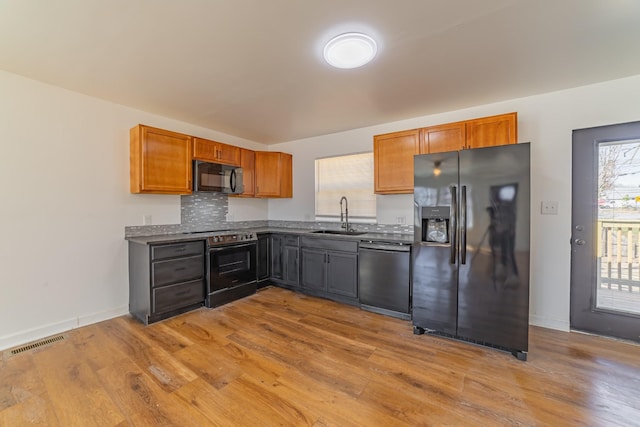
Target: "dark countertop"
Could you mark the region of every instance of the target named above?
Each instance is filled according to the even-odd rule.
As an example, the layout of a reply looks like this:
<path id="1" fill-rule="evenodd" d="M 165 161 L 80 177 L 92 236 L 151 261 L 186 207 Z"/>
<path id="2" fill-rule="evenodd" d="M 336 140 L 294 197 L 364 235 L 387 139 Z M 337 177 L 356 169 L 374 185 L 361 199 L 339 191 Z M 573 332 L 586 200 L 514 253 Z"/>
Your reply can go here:
<path id="1" fill-rule="evenodd" d="M 409 244 L 413 243 L 413 235 L 393 233 L 382 233 L 368 232 L 364 234 L 356 235 L 327 234 L 319 233 L 313 233 L 311 229 L 281 228 L 283 227 L 260 227 L 258 228 L 244 228 L 236 230 L 238 231 L 251 231 L 257 234 L 265 234 L 269 233 L 278 234 L 291 234 L 308 237 L 328 239 L 336 239 L 362 241 L 378 241 Z M 142 236 L 130 237 L 126 239 L 132 242 L 143 244 L 153 244 L 172 243 L 203 240 L 216 232 L 202 232 L 200 233 L 188 233 L 168 234 L 149 236 Z"/>

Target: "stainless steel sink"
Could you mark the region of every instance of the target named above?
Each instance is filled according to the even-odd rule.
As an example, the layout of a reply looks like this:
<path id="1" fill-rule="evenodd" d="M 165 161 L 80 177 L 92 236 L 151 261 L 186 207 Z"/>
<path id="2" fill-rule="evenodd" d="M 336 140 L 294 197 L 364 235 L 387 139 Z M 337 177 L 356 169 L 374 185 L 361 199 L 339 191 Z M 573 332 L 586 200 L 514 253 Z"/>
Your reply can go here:
<path id="1" fill-rule="evenodd" d="M 313 231 L 310 233 L 324 234 L 345 235 L 360 235 L 368 233 L 365 231 L 358 231 L 350 230 L 352 231 L 336 230 L 315 230 L 317 231 Z"/>

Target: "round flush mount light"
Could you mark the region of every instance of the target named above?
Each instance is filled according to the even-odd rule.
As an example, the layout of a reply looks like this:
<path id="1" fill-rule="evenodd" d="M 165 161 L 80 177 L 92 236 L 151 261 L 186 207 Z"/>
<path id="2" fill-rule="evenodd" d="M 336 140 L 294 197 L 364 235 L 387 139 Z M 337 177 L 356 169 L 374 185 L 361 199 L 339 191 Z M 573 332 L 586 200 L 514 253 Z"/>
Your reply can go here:
<path id="1" fill-rule="evenodd" d="M 375 56 L 377 52 L 377 45 L 374 39 L 365 34 L 352 32 L 339 35 L 330 40 L 324 47 L 324 59 L 332 66 L 337 68 L 348 69 L 360 67 L 370 62 Z"/>

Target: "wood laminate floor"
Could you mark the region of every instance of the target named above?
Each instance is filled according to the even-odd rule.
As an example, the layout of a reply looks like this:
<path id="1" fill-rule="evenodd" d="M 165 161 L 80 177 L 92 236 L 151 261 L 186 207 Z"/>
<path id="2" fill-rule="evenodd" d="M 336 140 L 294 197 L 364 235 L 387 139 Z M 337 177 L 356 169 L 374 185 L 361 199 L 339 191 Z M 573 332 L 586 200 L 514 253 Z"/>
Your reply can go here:
<path id="1" fill-rule="evenodd" d="M 145 327 L 127 316 L 70 331 L 64 341 L 0 360 L 0 426 L 44 425 L 49 426 L 303 426 L 536 425 L 553 426 L 576 425 L 640 425 L 640 346 L 592 336 L 531 327 L 529 360 L 523 363 L 507 353 L 427 335 L 413 336 L 411 323 L 277 288 L 268 288 L 255 295 L 215 309 L 202 309 Z"/>

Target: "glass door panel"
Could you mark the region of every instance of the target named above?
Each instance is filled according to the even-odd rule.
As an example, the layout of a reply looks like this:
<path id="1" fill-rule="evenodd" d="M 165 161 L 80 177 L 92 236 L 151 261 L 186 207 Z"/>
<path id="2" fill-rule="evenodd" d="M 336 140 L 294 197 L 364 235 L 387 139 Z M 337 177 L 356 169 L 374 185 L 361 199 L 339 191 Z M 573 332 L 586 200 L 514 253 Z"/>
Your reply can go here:
<path id="1" fill-rule="evenodd" d="M 640 139 L 626 141 L 606 142 L 598 144 L 598 198 L 597 247 L 596 308 L 631 313 L 640 314 Z"/>

